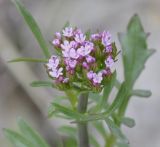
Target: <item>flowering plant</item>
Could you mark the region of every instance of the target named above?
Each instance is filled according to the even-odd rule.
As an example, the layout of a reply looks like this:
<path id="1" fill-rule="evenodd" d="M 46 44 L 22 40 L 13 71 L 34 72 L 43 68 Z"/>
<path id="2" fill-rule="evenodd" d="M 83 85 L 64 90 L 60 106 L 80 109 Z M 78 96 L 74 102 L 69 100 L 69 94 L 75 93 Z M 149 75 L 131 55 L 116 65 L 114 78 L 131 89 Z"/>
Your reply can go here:
<path id="1" fill-rule="evenodd" d="M 70 104 L 65 106 L 64 103 L 53 100 L 53 102 L 49 108 L 49 116 L 61 117 L 70 120 L 72 124 L 77 124 L 77 128 L 75 125 L 67 126 L 63 126 L 59 129 L 68 136 L 68 141 L 57 142 L 57 146 L 89 147 L 91 145 L 95 147 L 105 146 L 106 147 L 129 147 L 129 142 L 121 130 L 121 126 L 125 125 L 132 128 L 135 124 L 135 121 L 131 118 L 125 116 L 125 112 L 132 96 L 148 97 L 152 94 L 149 90 L 133 89 L 134 84 L 137 78 L 138 78 L 144 67 L 145 63 L 149 56 L 153 54 L 154 50 L 147 50 L 147 35 L 144 31 L 138 15 L 134 15 L 129 22 L 126 33 L 119 33 L 118 35 L 122 50 L 122 54 L 124 69 L 124 80 L 122 83 L 117 80 L 116 75 L 116 71 L 113 66 L 117 59 L 118 52 L 115 44 L 111 39 L 111 35 L 108 31 L 98 32 L 92 35 L 90 31 L 84 33 L 78 28 L 73 28 L 68 25 L 64 27 L 62 31 L 55 33 L 54 39 L 52 43 L 57 54 L 51 56 L 48 47 L 48 46 L 43 37 L 38 26 L 32 16 L 22 4 L 17 0 L 13 1 L 33 33 L 39 44 L 46 58 L 44 59 L 20 58 L 9 61 L 12 62 L 17 62 L 21 61 L 32 62 L 43 62 L 46 68 L 50 81 L 36 81 L 31 84 L 33 87 L 46 86 L 58 89 L 64 91 L 66 96 L 61 99 L 65 101 L 69 100 Z M 49 144 L 43 139 L 23 120 L 19 118 L 18 125 L 22 133 L 18 133 L 9 129 L 4 129 L 4 132 L 7 138 L 17 147 L 49 147 Z M 90 131 L 88 131 L 88 124 L 98 131 L 104 140 L 101 144 Z M 118 91 L 113 101 L 110 103 L 108 99 L 113 87 L 116 87 Z"/>

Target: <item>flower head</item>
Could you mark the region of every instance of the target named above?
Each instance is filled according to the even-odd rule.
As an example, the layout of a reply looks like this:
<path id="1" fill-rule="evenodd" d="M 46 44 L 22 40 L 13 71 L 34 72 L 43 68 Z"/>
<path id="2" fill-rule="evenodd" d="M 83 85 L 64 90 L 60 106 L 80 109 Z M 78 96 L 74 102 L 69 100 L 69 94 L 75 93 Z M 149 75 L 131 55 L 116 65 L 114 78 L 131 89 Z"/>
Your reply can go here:
<path id="1" fill-rule="evenodd" d="M 78 85 L 80 90 L 82 88 L 90 91 L 101 91 L 109 77 L 112 75 L 111 68 L 113 66 L 116 55 L 116 51 L 114 46 L 114 54 L 113 51 L 110 32 L 105 31 L 96 33 L 86 37 L 82 31 L 78 28 L 66 27 L 61 33 L 57 32 L 53 41 L 53 45 L 54 45 L 56 50 L 58 51 L 59 55 L 58 57 L 53 55 L 49 60 L 47 64 L 47 70 L 51 78 L 55 80 L 56 84 L 59 89 L 66 89 L 75 87 L 75 82 L 77 87 Z"/>

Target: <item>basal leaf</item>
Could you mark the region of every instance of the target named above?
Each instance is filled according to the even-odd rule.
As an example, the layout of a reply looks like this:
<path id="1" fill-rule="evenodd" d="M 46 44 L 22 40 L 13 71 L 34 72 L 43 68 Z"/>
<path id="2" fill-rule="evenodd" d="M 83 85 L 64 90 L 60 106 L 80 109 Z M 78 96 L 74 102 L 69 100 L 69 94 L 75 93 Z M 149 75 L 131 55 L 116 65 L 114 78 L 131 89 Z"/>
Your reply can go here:
<path id="1" fill-rule="evenodd" d="M 33 144 L 34 144 L 35 147 L 37 146 L 38 147 L 49 147 L 49 146 L 43 138 L 34 130 L 22 119 L 20 117 L 18 120 L 18 125 L 23 135 L 28 140 Z"/>
<path id="2" fill-rule="evenodd" d="M 31 143 L 31 142 L 24 137 L 22 136 L 18 133 L 9 129 L 3 129 L 4 133 L 4 134 L 9 141 L 16 147 L 35 147 L 35 145 Z"/>
<path id="3" fill-rule="evenodd" d="M 20 1 L 21 0 L 12 0 L 15 5 L 19 11 L 20 13 L 23 17 L 25 21 L 28 25 L 30 29 L 34 35 L 39 44 L 42 49 L 43 53 L 44 53 L 45 57 L 49 58 L 50 57 L 50 53 L 49 52 L 48 47 L 44 38 L 43 37 L 41 32 L 36 22 L 28 10 L 24 7 Z"/>
<path id="4" fill-rule="evenodd" d="M 147 36 L 143 29 L 142 25 L 138 16 L 139 15 L 134 15 L 131 19 L 128 25 L 127 29 L 127 33 L 120 33 L 118 34 L 119 40 L 121 44 L 122 48 L 123 61 L 124 67 L 125 80 L 127 81 L 128 85 L 128 86 L 132 87 L 135 81 L 138 77 L 144 68 L 146 60 L 148 59 L 148 57 L 152 55 L 154 51 L 155 50 L 148 50 L 147 48 L 147 44 L 146 39 L 147 41 Z"/>
<path id="5" fill-rule="evenodd" d="M 38 62 L 45 63 L 49 60 L 47 59 L 42 59 L 28 58 L 18 58 L 14 59 L 7 62 L 13 63 L 16 62 Z"/>

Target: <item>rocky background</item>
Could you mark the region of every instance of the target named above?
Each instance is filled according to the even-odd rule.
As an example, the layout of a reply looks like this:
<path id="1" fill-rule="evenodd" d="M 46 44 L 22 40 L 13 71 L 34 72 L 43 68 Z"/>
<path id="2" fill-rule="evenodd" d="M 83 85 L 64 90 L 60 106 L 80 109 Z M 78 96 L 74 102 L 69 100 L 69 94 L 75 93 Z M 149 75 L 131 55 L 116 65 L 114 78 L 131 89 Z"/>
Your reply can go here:
<path id="1" fill-rule="evenodd" d="M 137 81 L 135 87 L 138 88 L 151 89 L 152 93 L 151 98 L 147 99 L 133 97 L 128 110 L 127 111 L 127 115 L 136 119 L 136 125 L 134 128 L 130 129 L 124 127 L 125 133 L 127 134 L 130 141 L 131 147 L 160 147 L 160 115 L 160 93 L 159 89 L 160 85 L 160 65 L 159 67 L 160 59 L 160 1 L 158 0 L 80 0 L 23 0 L 25 5 L 33 15 L 37 21 L 43 33 L 48 41 L 52 40 L 54 33 L 62 28 L 64 24 L 68 21 L 74 26 L 81 27 L 84 31 L 90 28 L 94 33 L 97 29 L 102 30 L 109 30 L 113 35 L 113 40 L 115 40 L 120 50 L 120 46 L 117 37 L 117 32 L 125 31 L 127 23 L 132 15 L 136 13 L 140 16 L 145 29 L 152 34 L 148 39 L 149 43 L 149 47 L 157 49 L 157 52 L 147 61 L 146 68 L 141 76 Z M 36 41 L 28 28 L 10 0 L 0 0 L 0 147 L 10 147 L 3 136 L 2 129 L 6 127 L 17 129 L 16 122 L 16 117 L 21 116 L 26 120 L 44 136 L 53 147 L 56 145 L 54 143 L 57 138 L 56 128 L 65 121 L 55 119 L 47 120 L 47 108 L 50 102 L 60 93 L 57 91 L 51 89 L 37 88 L 30 88 L 29 83 L 33 80 L 46 79 L 46 74 L 42 64 L 30 64 L 22 63 L 8 64 L 7 61 L 16 57 L 24 56 L 29 57 L 42 57 L 42 54 Z M 119 62 L 117 65 L 119 79 L 123 80 L 123 71 L 122 67 L 121 56 L 119 56 Z M 52 53 L 54 51 L 51 46 Z"/>

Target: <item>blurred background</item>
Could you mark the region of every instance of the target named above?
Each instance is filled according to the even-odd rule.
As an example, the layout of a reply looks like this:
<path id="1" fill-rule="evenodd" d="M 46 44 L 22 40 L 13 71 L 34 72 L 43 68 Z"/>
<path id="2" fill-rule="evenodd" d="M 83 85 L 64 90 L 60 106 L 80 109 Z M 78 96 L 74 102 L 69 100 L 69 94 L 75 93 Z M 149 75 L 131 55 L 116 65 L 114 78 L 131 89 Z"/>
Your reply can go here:
<path id="1" fill-rule="evenodd" d="M 148 99 L 139 98 L 133 97 L 131 101 L 126 115 L 135 118 L 136 124 L 135 128 L 129 129 L 124 127 L 125 134 L 127 134 L 130 141 L 131 147 L 160 147 L 160 94 L 159 90 L 160 84 L 160 70 L 159 66 L 160 60 L 160 9 L 160 0 L 80 0 L 23 0 L 23 2 L 33 15 L 38 23 L 45 37 L 48 42 L 52 40 L 55 32 L 60 30 L 68 20 L 73 26 L 77 26 L 81 28 L 85 31 L 90 28 L 92 32 L 98 30 L 109 30 L 113 36 L 113 40 L 115 40 L 120 51 L 121 49 L 117 37 L 117 32 L 123 32 L 126 30 L 126 26 L 131 16 L 136 13 L 139 14 L 145 29 L 149 32 L 151 32 L 151 36 L 148 38 L 149 48 L 154 48 L 158 51 L 147 61 L 145 69 L 136 83 L 135 88 L 150 89 L 152 92 L 152 96 Z M 7 61 L 17 57 L 34 57 L 38 58 L 43 57 L 39 47 L 32 34 L 23 20 L 10 0 L 0 0 L 0 147 L 10 147 L 3 135 L 2 128 L 10 128 L 15 129 L 17 128 L 16 121 L 17 117 L 21 116 L 26 120 L 44 136 L 53 147 L 55 147 L 54 140 L 58 139 L 56 129 L 59 125 L 64 123 L 64 121 L 56 119 L 47 119 L 47 108 L 49 104 L 55 97 L 61 93 L 53 89 L 46 88 L 33 88 L 29 86 L 32 80 L 47 79 L 47 75 L 42 64 L 24 63 L 16 63 L 8 64 Z M 122 82 L 123 78 L 123 73 L 121 56 L 119 56 L 117 66 L 118 77 Z M 52 47 L 49 49 L 54 52 Z"/>

